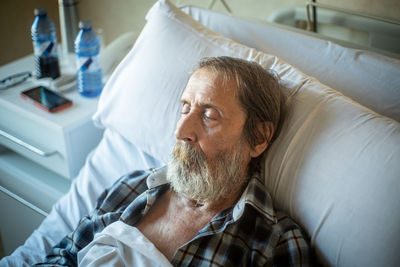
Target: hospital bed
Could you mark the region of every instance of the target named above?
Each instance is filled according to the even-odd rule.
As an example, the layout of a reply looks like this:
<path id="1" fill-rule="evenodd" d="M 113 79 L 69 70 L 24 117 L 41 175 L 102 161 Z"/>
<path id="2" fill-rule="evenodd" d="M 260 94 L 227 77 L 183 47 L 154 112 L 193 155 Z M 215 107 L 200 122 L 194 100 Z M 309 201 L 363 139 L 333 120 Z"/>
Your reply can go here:
<path id="1" fill-rule="evenodd" d="M 288 96 L 289 112 L 280 135 L 270 148 L 263 162 L 265 184 L 272 196 L 276 208 L 287 212 L 304 229 L 319 262 L 327 266 L 398 266 L 400 262 L 400 149 L 400 60 L 374 52 L 349 47 L 319 37 L 273 24 L 257 23 L 196 7 L 177 8 L 167 0 L 159 0 L 147 14 L 147 23 L 132 49 L 115 70 L 106 85 L 100 98 L 97 111 L 93 118 L 97 126 L 105 129 L 101 142 L 90 154 L 67 195 L 55 204 L 50 214 L 22 247 L 18 248 L 8 262 L 20 265 L 18 257 L 25 257 L 29 263 L 40 259 L 43 253 L 77 225 L 79 219 L 93 208 L 98 195 L 121 176 L 135 169 L 144 169 L 162 166 L 168 162 L 171 149 L 175 141 L 173 133 L 180 111 L 179 99 L 194 65 L 201 57 L 226 55 L 255 61 L 277 73 Z"/>

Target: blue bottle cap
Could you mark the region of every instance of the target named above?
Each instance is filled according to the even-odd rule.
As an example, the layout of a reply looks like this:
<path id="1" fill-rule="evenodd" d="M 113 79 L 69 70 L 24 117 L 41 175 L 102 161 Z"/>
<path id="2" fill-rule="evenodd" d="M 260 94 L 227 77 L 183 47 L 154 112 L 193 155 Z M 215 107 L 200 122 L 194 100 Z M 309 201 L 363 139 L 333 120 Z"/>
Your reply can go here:
<path id="1" fill-rule="evenodd" d="M 82 29 L 90 29 L 92 26 L 91 21 L 87 20 L 81 20 L 79 23 L 79 28 Z"/>
<path id="2" fill-rule="evenodd" d="M 47 13 L 47 12 L 46 8 L 42 7 L 37 7 L 39 8 L 35 8 L 34 11 L 34 15 L 37 16 L 42 15 L 46 15 Z"/>

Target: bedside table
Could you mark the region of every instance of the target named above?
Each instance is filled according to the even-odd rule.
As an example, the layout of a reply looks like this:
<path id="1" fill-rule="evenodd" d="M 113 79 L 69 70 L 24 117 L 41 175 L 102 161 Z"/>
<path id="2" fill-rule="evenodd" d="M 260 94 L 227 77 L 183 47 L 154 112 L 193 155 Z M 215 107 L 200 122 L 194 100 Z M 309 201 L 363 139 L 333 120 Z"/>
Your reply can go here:
<path id="1" fill-rule="evenodd" d="M 21 98 L 20 92 L 38 85 L 45 85 L 40 81 L 32 79 L 14 87 L 0 91 L 0 214 L 0 227 L 5 255 L 10 254 L 17 246 L 22 245 L 25 240 L 40 223 L 50 211 L 53 204 L 70 189 L 71 180 L 76 176 L 83 165 L 89 152 L 97 146 L 104 131 L 95 127 L 91 118 L 97 107 L 98 98 L 85 98 L 80 96 L 76 89 L 62 94 L 74 102 L 72 106 L 56 113 L 49 113 Z M 24 71 L 32 71 L 34 67 L 34 60 L 32 55 L 0 67 L 0 78 Z M 60 69 L 63 73 L 63 65 Z"/>

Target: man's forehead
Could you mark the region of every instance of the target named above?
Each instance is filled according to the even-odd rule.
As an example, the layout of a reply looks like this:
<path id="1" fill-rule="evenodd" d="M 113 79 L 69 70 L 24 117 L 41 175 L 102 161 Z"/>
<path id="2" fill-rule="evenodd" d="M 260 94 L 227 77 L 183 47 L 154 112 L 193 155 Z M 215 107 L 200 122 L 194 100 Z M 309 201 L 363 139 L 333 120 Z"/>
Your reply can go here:
<path id="1" fill-rule="evenodd" d="M 199 69 L 192 74 L 183 93 L 182 97 L 189 97 L 195 95 L 199 95 L 206 99 L 212 100 L 213 99 L 223 97 L 236 97 L 236 86 L 234 82 L 230 80 L 225 79 L 220 73 L 216 72 L 206 69 Z"/>
<path id="2" fill-rule="evenodd" d="M 188 83 L 188 85 L 196 85 L 200 83 L 202 83 L 207 86 L 214 88 L 216 88 L 220 86 L 221 80 L 220 74 L 207 69 L 197 69 L 190 77 Z"/>
<path id="3" fill-rule="evenodd" d="M 205 107 L 211 107 L 217 110 L 227 118 L 232 117 L 241 117 L 242 113 L 246 113 L 236 95 L 236 84 L 233 82 L 222 82 L 220 75 L 209 71 L 205 71 L 201 70 L 200 72 L 195 72 L 191 77 L 182 96 L 181 101 L 183 103 L 187 103 L 193 105 Z"/>

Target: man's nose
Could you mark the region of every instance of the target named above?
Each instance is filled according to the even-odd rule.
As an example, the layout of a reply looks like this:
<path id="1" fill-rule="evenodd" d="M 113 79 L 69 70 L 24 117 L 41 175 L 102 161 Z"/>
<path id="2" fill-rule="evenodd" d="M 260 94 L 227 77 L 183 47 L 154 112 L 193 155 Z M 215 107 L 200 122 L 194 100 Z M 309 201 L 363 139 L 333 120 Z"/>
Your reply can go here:
<path id="1" fill-rule="evenodd" d="M 195 115 L 193 114 L 188 114 L 181 117 L 177 124 L 175 132 L 175 136 L 177 140 L 183 141 L 187 143 L 193 143 L 197 141 L 197 133 L 196 133 L 198 126 L 196 122 Z"/>

